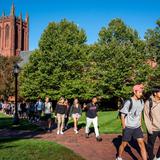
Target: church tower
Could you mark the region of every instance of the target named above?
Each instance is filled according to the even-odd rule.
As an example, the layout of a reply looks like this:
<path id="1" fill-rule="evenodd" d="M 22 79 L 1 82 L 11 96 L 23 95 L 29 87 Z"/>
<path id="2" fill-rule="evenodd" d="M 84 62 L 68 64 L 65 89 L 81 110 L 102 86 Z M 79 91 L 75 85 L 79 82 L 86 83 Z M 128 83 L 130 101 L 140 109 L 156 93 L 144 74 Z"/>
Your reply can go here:
<path id="1" fill-rule="evenodd" d="M 0 18 L 0 54 L 4 56 L 8 56 L 9 57 L 19 55 L 21 51 L 28 51 L 29 49 L 29 17 L 27 13 L 26 16 L 25 20 L 22 19 L 22 13 L 20 13 L 19 17 L 16 17 L 15 14 L 15 8 L 13 3 L 11 7 L 10 15 L 8 16 L 5 15 L 5 12 L 2 12 L 2 16 Z"/>

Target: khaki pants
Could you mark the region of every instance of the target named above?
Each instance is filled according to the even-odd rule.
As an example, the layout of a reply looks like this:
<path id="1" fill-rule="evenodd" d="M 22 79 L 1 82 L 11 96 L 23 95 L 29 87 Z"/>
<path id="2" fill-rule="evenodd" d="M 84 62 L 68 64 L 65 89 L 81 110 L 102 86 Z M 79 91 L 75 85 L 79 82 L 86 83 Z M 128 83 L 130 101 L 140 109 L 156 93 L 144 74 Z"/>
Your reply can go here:
<path id="1" fill-rule="evenodd" d="M 64 125 L 65 114 L 57 114 L 57 118 L 58 122 L 57 127 L 58 131 L 63 131 Z"/>
<path id="2" fill-rule="evenodd" d="M 98 118 L 97 117 L 93 118 L 88 118 L 87 116 L 86 122 L 86 126 L 85 133 L 89 133 L 89 128 L 92 123 L 93 123 L 94 128 L 96 136 L 97 138 L 99 136 L 98 123 Z"/>

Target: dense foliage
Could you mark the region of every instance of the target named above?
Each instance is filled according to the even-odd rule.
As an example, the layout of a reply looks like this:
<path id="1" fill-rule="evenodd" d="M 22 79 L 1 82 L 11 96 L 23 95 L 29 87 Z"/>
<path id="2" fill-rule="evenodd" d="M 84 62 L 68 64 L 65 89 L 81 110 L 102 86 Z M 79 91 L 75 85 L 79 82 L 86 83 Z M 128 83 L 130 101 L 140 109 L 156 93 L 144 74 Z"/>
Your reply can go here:
<path id="1" fill-rule="evenodd" d="M 69 99 L 72 98 L 77 97 L 84 100 L 87 100 L 96 95 L 106 99 L 110 99 L 114 97 L 126 97 L 130 96 L 132 86 L 137 83 L 143 83 L 147 88 L 158 83 L 160 76 L 159 66 L 160 60 L 159 61 L 160 24 L 159 20 L 155 29 L 150 29 L 146 32 L 144 41 L 139 37 L 137 31 L 128 26 L 120 19 L 113 19 L 108 25 L 107 27 L 103 27 L 100 31 L 98 40 L 95 44 L 91 45 L 86 44 L 87 37 L 84 30 L 80 28 L 75 24 L 66 20 L 62 20 L 61 22 L 57 23 L 54 22 L 49 24 L 42 34 L 39 43 L 39 48 L 34 51 L 30 58 L 29 63 L 25 65 L 21 74 L 21 88 L 20 86 L 21 95 L 30 99 L 34 99 L 38 96 L 45 97 L 46 95 L 50 96 L 53 100 L 57 100 L 60 96 L 64 96 Z M 152 61 L 156 64 L 154 68 L 151 64 Z"/>

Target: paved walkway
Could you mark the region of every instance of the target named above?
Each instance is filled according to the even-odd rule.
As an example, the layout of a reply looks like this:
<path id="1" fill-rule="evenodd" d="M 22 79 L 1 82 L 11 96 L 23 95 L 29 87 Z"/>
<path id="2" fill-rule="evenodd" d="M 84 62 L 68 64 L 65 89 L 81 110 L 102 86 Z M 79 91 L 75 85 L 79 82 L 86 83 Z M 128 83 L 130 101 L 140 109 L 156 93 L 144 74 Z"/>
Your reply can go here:
<path id="1" fill-rule="evenodd" d="M 40 134 L 40 135 L 35 136 L 36 138 L 43 139 L 49 141 L 54 141 L 67 147 L 74 151 L 76 153 L 80 155 L 87 160 L 115 160 L 116 154 L 118 149 L 121 142 L 121 136 L 117 134 L 104 134 L 102 135 L 103 141 L 101 142 L 97 142 L 93 133 L 91 134 L 89 139 L 86 139 L 84 133 L 84 129 L 81 129 L 79 133 L 80 134 L 74 134 L 73 129 L 70 129 L 66 131 L 64 135 L 56 135 L 56 130 L 55 130 L 51 133 Z M 138 146 L 135 144 L 137 143 L 133 143 L 128 147 L 127 147 L 125 152 L 124 153 L 124 159 L 127 160 L 141 160 L 141 158 L 138 152 Z M 159 142 L 157 140 L 155 150 L 157 150 L 157 147 Z"/>
<path id="2" fill-rule="evenodd" d="M 91 134 L 89 139 L 86 139 L 84 133 L 84 129 L 82 128 L 79 132 L 79 134 L 74 134 L 73 130 L 71 127 L 70 129 L 66 131 L 64 135 L 57 135 L 55 130 L 51 133 L 42 132 L 38 131 L 39 132 L 25 131 L 18 131 L 14 130 L 2 129 L 0 131 L 0 136 L 1 138 L 6 137 L 11 137 L 28 138 L 32 138 L 50 141 L 53 141 L 63 145 L 69 148 L 75 152 L 76 153 L 82 156 L 84 159 L 89 160 L 115 160 L 116 154 L 118 149 L 121 142 L 121 136 L 117 134 L 103 134 L 102 136 L 103 140 L 102 142 L 98 142 L 96 141 L 94 133 Z M 141 158 L 138 152 L 138 147 L 136 144 L 132 143 L 126 150 L 123 155 L 125 160 L 141 160 Z M 155 151 L 159 145 L 159 142 L 157 138 L 156 144 Z"/>

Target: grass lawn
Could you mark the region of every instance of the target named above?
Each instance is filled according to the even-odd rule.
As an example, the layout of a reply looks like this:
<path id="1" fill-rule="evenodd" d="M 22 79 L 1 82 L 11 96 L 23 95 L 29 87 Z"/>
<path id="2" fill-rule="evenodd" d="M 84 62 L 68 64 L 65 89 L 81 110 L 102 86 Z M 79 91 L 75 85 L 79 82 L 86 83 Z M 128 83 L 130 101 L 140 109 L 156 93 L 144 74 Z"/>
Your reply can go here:
<path id="1" fill-rule="evenodd" d="M 15 139 L 11 138 L 13 139 L 1 139 L 0 142 L 0 160 L 85 160 L 79 156 L 72 151 L 58 144 L 51 142 L 44 141 L 31 139 L 25 139 L 21 140 Z"/>
<path id="2" fill-rule="evenodd" d="M 117 118 L 118 112 L 116 111 L 109 111 L 105 112 L 100 112 L 98 113 L 98 117 L 100 133 L 105 133 L 109 134 L 114 133 L 121 133 L 122 129 L 121 126 L 121 122 L 119 118 Z M 9 116 L 3 115 L 5 114 L 0 113 L 0 129 L 7 127 L 7 128 L 19 130 L 39 130 L 40 128 L 35 125 L 34 125 L 30 123 L 26 120 L 20 120 L 20 124 L 16 126 L 12 125 L 12 122 L 13 118 Z M 84 111 L 83 114 L 79 121 L 79 126 L 84 127 L 85 127 L 86 122 L 86 118 L 85 113 Z M 73 120 L 70 120 L 69 123 L 72 127 L 73 125 Z M 145 133 L 146 131 L 146 129 L 143 121 L 143 127 Z"/>
<path id="3" fill-rule="evenodd" d="M 106 112 L 99 112 L 98 115 L 99 127 L 100 133 L 105 133 L 109 134 L 114 133 L 121 133 L 122 131 L 121 122 L 119 118 L 117 118 L 118 112 L 116 111 L 108 111 Z M 79 121 L 79 125 L 84 127 L 86 122 L 86 117 L 84 112 L 83 114 Z M 143 121 L 143 129 L 145 133 L 146 131 L 146 129 Z M 69 123 L 73 123 L 72 121 Z"/>

